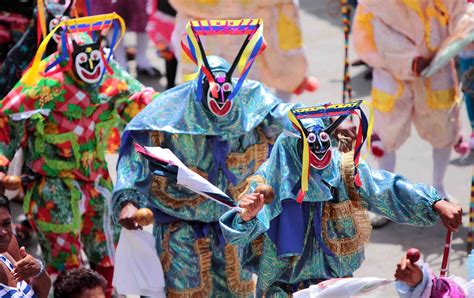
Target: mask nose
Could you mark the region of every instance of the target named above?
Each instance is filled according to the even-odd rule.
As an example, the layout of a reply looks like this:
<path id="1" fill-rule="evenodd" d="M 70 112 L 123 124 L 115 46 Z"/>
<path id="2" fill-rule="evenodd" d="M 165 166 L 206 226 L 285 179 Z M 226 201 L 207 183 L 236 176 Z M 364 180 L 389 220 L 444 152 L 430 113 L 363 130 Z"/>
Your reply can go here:
<path id="1" fill-rule="evenodd" d="M 93 69 L 93 63 L 92 59 L 88 59 L 91 72 Z"/>

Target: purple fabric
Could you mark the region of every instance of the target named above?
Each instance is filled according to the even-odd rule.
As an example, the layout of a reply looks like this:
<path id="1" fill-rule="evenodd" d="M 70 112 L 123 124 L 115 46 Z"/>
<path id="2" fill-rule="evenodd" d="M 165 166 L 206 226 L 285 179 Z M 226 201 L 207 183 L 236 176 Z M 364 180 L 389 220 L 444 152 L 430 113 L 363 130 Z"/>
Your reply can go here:
<path id="1" fill-rule="evenodd" d="M 282 209 L 280 215 L 275 218 L 270 222 L 270 226 L 267 234 L 277 247 L 277 256 L 294 255 L 302 254 L 304 247 L 304 237 L 308 227 L 309 221 L 309 216 L 311 205 L 315 205 L 315 210 L 312 224 L 314 233 L 319 245 L 325 254 L 329 256 L 335 256 L 323 242 L 321 228 L 321 219 L 322 203 L 304 202 L 301 204 L 292 199 L 281 201 Z"/>
<path id="2" fill-rule="evenodd" d="M 118 13 L 124 20 L 128 31 L 142 33 L 146 32 L 146 28 L 148 17 L 146 9 L 147 5 L 147 0 L 114 0 L 114 2 L 111 0 L 97 0 L 95 1 L 91 1 L 91 14 L 93 15 L 104 14 L 114 12 Z"/>
<path id="3" fill-rule="evenodd" d="M 430 298 L 461 298 L 465 297 L 464 291 L 456 282 L 449 278 L 439 277 L 441 278 L 433 277 L 432 282 L 433 284 L 431 293 Z"/>
<path id="4" fill-rule="evenodd" d="M 228 155 L 230 151 L 230 144 L 226 141 L 221 141 L 218 136 L 213 136 L 209 138 L 210 145 L 212 149 L 213 159 L 214 164 L 212 169 L 208 176 L 211 183 L 216 184 L 218 169 L 221 168 L 224 173 L 226 177 L 234 186 L 237 185 L 237 179 L 235 175 L 228 169 L 226 163 Z"/>

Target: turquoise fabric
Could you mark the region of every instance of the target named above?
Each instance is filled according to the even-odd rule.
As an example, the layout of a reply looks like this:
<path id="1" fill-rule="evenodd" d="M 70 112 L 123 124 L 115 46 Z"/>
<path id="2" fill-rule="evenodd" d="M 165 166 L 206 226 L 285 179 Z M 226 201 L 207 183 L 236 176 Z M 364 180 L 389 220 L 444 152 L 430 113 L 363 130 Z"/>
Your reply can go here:
<path id="1" fill-rule="evenodd" d="M 165 266 L 165 278 L 168 290 L 182 292 L 191 291 L 203 283 L 199 261 L 199 255 L 193 245 L 199 239 L 208 239 L 212 255 L 212 264 L 211 268 L 212 284 L 204 296 L 212 296 L 229 297 L 247 295 L 252 296 L 253 290 L 245 295 L 234 288 L 237 284 L 229 282 L 226 268 L 225 247 L 218 221 L 227 208 L 211 200 L 199 198 L 197 194 L 166 180 L 161 180 L 164 185 L 152 191 L 154 185 L 148 162 L 134 151 L 133 145 L 134 141 L 146 146 L 159 145 L 153 142 L 152 133 L 161 133 L 161 147 L 168 148 L 186 165 L 206 177 L 214 169 L 216 162 L 213 151 L 223 149 L 218 144 L 224 144 L 228 146 L 229 151 L 225 153 L 226 166 L 236 180 L 234 185 L 220 166 L 214 178 L 214 184 L 222 190 L 234 195 L 238 194 L 246 179 L 255 172 L 268 156 L 271 147 L 277 137 L 281 132 L 289 110 L 295 104 L 284 104 L 274 96 L 259 82 L 246 80 L 238 94 L 233 100 L 233 107 L 227 116 L 219 118 L 207 111 L 201 103 L 196 101 L 197 80 L 195 80 L 171 89 L 161 94 L 129 123 L 122 137 L 122 141 L 117 169 L 117 179 L 113 196 L 115 216 L 119 215 L 122 204 L 131 201 L 141 207 L 148 206 L 153 210 L 157 219 L 154 226 L 157 251 L 162 259 L 172 255 L 172 262 L 169 268 Z M 227 69 L 229 65 L 220 58 L 209 57 L 209 62 L 214 71 Z M 251 279 L 250 271 L 239 269 L 238 275 L 243 284 L 249 283 Z M 204 227 L 205 235 L 197 235 L 196 226 Z"/>
<path id="2" fill-rule="evenodd" d="M 250 263 L 258 276 L 257 296 L 283 293 L 279 285 L 295 286 L 304 281 L 351 276 L 354 271 L 359 268 L 364 258 L 364 250 L 342 256 L 331 256 L 324 253 L 313 229 L 310 224 L 317 212 L 322 213 L 317 208 L 318 204 L 335 204 L 349 200 L 348 191 L 340 173 L 341 154 L 334 150 L 330 166 L 323 170 L 310 169 L 309 189 L 303 201 L 311 204 L 308 223 L 305 223 L 304 237 L 304 245 L 301 253 L 287 257 L 278 256 L 276 244 L 272 241 L 267 233 L 273 220 L 282 214 L 282 202 L 286 200 L 295 200 L 296 195 L 291 191 L 301 175 L 301 163 L 297 147 L 297 138 L 280 135 L 275 144 L 270 157 L 251 178 L 251 186 L 248 192 L 252 192 L 259 184 L 266 183 L 273 187 L 276 197 L 270 205 L 265 205 L 256 218 L 244 223 L 232 210 L 226 213 L 219 219 L 224 236 L 230 243 L 241 246 L 247 253 L 242 260 L 243 264 Z M 441 199 L 434 188 L 423 184 L 412 184 L 401 176 L 383 171 L 373 171 L 363 160 L 358 167 L 362 183 L 358 191 L 365 207 L 376 213 L 387 217 L 396 222 L 422 226 L 428 226 L 434 224 L 438 217 L 432 206 L 436 201 Z M 340 240 L 353 237 L 354 231 L 352 222 L 342 219 L 327 222 L 327 235 L 332 240 Z M 261 241 L 263 236 L 263 244 L 260 253 L 254 249 L 256 241 Z M 287 238 L 290 242 L 296 235 L 287 234 Z M 338 191 L 332 192 L 327 184 Z M 264 179 L 252 179 L 259 176 Z"/>

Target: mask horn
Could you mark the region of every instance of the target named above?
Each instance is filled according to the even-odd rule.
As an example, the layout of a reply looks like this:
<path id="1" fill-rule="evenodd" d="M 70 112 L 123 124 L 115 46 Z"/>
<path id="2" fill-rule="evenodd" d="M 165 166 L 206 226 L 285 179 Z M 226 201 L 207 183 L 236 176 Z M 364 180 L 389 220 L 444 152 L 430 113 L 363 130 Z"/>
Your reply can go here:
<path id="1" fill-rule="evenodd" d="M 203 63 L 205 67 L 209 72 L 210 74 L 213 78 L 215 80 L 214 74 L 212 72 L 208 62 L 207 57 L 206 55 L 200 39 L 197 35 L 197 41 L 201 54 L 201 58 L 202 56 Z"/>
<path id="2" fill-rule="evenodd" d="M 331 134 L 332 134 L 337 127 L 351 114 L 345 114 L 347 115 L 342 115 L 332 123 L 329 127 L 325 129 L 325 132 L 330 135 Z"/>
<path id="3" fill-rule="evenodd" d="M 251 34 L 248 34 L 246 38 L 239 51 L 230 68 L 226 76 L 227 81 L 231 81 L 230 80 L 232 77 L 233 73 L 235 70 L 239 62 L 242 55 L 250 40 Z"/>

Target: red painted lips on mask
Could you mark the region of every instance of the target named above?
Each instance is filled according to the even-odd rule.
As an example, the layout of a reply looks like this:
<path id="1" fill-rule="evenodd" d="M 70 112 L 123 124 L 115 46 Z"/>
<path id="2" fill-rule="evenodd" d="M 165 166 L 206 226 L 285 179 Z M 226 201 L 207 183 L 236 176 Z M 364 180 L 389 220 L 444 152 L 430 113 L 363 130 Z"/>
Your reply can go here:
<path id="1" fill-rule="evenodd" d="M 89 80 L 94 80 L 99 78 L 101 73 L 100 72 L 100 67 L 96 67 L 95 71 L 91 74 L 86 71 L 85 72 L 82 68 L 80 71 L 81 71 L 81 75 L 85 78 Z"/>
<path id="2" fill-rule="evenodd" d="M 314 168 L 319 170 L 323 169 L 327 167 L 331 161 L 332 156 L 332 152 L 331 150 L 327 150 L 322 159 L 318 159 L 315 154 L 311 151 L 310 152 L 309 161 L 310 159 L 310 165 Z"/>
<path id="3" fill-rule="evenodd" d="M 232 106 L 232 101 L 226 101 L 222 107 L 223 108 L 219 107 L 219 106 L 214 99 L 210 99 L 209 102 L 209 107 L 212 112 L 218 116 L 222 117 L 228 114 Z"/>

